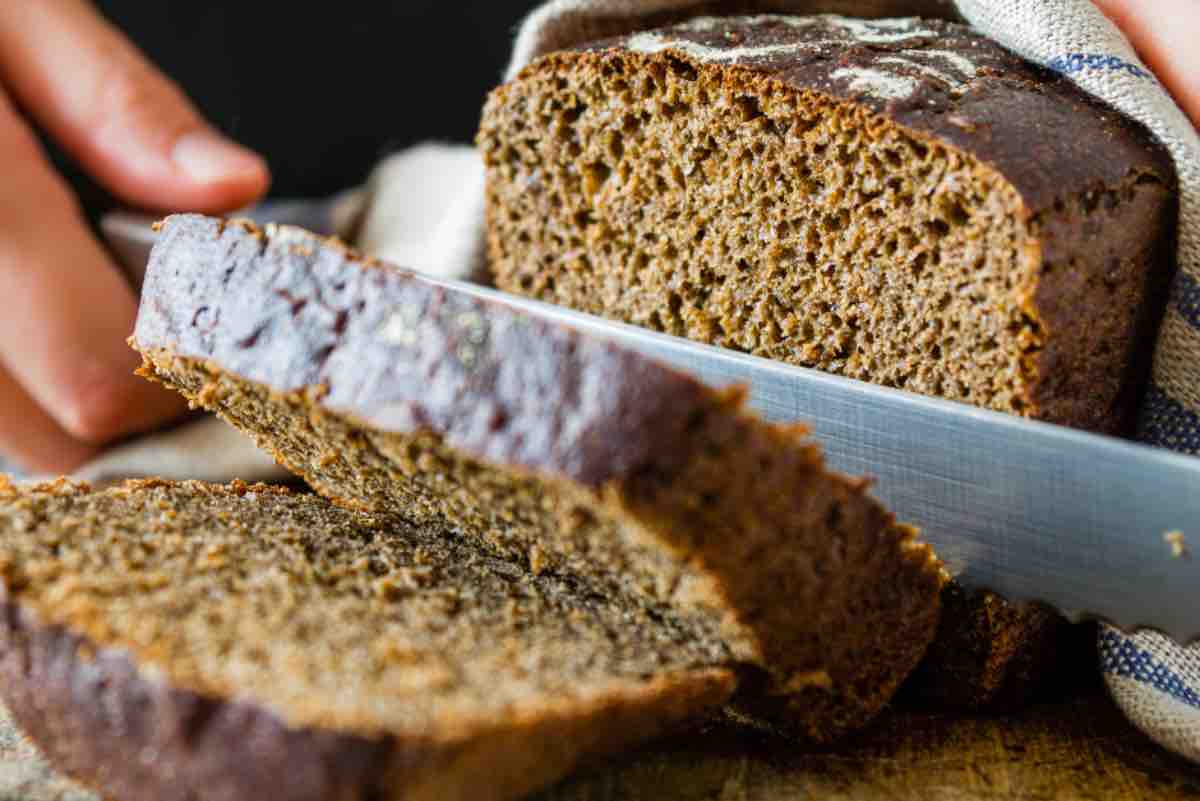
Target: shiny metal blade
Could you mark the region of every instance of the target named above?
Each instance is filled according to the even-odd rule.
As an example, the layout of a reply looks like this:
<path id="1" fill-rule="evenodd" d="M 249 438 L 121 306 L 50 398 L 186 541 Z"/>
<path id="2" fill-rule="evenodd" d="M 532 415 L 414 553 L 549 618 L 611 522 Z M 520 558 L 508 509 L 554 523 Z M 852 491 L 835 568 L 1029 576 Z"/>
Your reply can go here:
<path id="1" fill-rule="evenodd" d="M 874 493 L 903 520 L 917 525 L 964 586 L 990 589 L 1013 601 L 1041 601 L 1074 619 L 1099 617 L 1128 630 L 1153 627 L 1184 643 L 1200 638 L 1200 459 L 859 382 L 683 340 L 464 283 L 446 281 L 447 289 L 506 302 L 532 315 L 608 339 L 690 373 L 712 385 L 746 384 L 751 406 L 770 420 L 807 422 L 835 469 L 876 478 Z M 1192 559 L 1189 539 L 1198 552 Z"/>

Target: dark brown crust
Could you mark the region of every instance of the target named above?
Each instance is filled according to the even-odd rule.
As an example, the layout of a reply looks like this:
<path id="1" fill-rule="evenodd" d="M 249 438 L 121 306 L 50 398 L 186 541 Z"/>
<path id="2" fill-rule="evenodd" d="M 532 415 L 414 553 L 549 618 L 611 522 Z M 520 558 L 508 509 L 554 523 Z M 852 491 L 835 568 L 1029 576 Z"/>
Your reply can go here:
<path id="1" fill-rule="evenodd" d="M 1175 263 L 1178 203 L 1171 175 L 1147 171 L 1131 175 L 1113 187 L 1099 188 L 1081 204 L 1095 206 L 1086 215 L 1076 202 L 1041 213 L 1042 268 L 1033 301 L 1043 334 L 1043 346 L 1037 354 L 1034 374 L 1038 377 L 1028 397 L 1039 418 L 1077 428 L 1119 434 L 1131 431 L 1143 388 L 1149 376 L 1154 339 L 1166 307 L 1167 294 Z M 1109 343 L 1110 351 L 1092 359 L 1077 343 L 1101 338 Z M 1136 185 L 1151 178 L 1152 185 Z"/>
<path id="2" fill-rule="evenodd" d="M 1083 93 L 1064 77 L 1023 60 L 965 26 L 939 20 L 924 20 L 919 25 L 935 34 L 888 42 L 860 42 L 822 26 L 796 29 L 783 23 L 732 19 L 711 31 L 669 26 L 658 31 L 667 39 L 694 43 L 715 49 L 752 48 L 842 36 L 840 45 L 765 57 L 749 57 L 719 68 L 748 73 L 798 91 L 814 91 L 834 99 L 859 105 L 908 130 L 915 138 L 943 142 L 996 170 L 1017 192 L 1042 249 L 1042 268 L 1026 309 L 1040 330 L 1040 345 L 1027 365 L 1029 380 L 1024 399 L 1028 416 L 1069 426 L 1112 433 L 1128 432 L 1148 373 L 1150 353 L 1173 269 L 1178 210 L 1175 171 L 1168 152 L 1144 127 Z M 917 89 L 902 99 L 885 99 L 857 87 L 838 70 L 871 69 L 905 49 L 926 47 L 970 58 L 980 68 L 977 76 L 957 92 L 915 67 L 887 67 L 913 81 Z M 628 36 L 594 42 L 549 58 L 564 60 L 631 46 Z M 1080 337 L 1107 342 L 1098 355 L 1077 347 Z M 677 50 L 683 60 L 701 63 Z"/>
<path id="3" fill-rule="evenodd" d="M 593 488 L 627 474 L 679 441 L 691 412 L 703 406 L 706 390 L 699 382 L 603 341 L 574 337 L 564 329 L 538 323 L 498 303 L 486 303 L 447 292 L 435 282 L 397 268 L 349 269 L 350 252 L 322 244 L 309 234 L 279 231 L 270 239 L 251 226 L 196 216 L 177 216 L 164 225 L 148 276 L 134 337 L 140 349 L 163 347 L 219 362 L 224 369 L 284 392 L 325 385 L 324 407 L 350 413 L 364 423 L 399 432 L 433 430 L 444 436 L 446 443 L 497 463 L 556 473 Z M 266 287 L 254 270 L 232 268 L 269 249 L 274 264 L 295 263 L 314 253 L 312 269 L 276 269 Z M 184 306 L 166 301 L 175 294 L 212 301 L 186 320 L 174 317 Z M 179 271 L 181 263 L 216 263 L 218 253 L 231 268 Z M 220 315 L 221 336 L 211 334 L 203 315 Z M 368 302 L 381 294 L 389 298 L 387 304 Z"/>

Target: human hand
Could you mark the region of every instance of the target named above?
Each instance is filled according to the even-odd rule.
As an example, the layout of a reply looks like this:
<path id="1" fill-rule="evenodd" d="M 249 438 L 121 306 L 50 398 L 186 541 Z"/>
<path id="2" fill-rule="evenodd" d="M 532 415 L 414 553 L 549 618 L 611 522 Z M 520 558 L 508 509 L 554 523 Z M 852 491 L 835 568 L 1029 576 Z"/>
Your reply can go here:
<path id="1" fill-rule="evenodd" d="M 95 455 L 103 443 L 164 424 L 184 411 L 181 398 L 132 375 L 139 360 L 126 343 L 136 318 L 136 295 L 90 231 L 69 186 L 48 163 L 24 115 L 40 124 L 86 171 L 124 202 L 143 208 L 221 212 L 247 203 L 264 193 L 270 177 L 263 159 L 216 134 L 200 117 L 185 96 L 84 0 L 0 0 L 0 306 L 0 452 L 26 469 L 41 472 L 68 472 Z"/>
<path id="2" fill-rule="evenodd" d="M 1094 0 L 1095 4 L 1125 33 L 1144 62 L 1156 75 L 1196 126 L 1200 128 L 1200 1 L 1192 0 Z"/>

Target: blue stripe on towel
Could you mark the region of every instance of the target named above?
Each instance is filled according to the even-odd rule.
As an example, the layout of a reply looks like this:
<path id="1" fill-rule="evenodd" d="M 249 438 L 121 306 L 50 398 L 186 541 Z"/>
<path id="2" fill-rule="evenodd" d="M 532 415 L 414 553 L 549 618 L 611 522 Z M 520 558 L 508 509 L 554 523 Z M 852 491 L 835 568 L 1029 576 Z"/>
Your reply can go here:
<path id="1" fill-rule="evenodd" d="M 1149 444 L 1168 448 L 1185 453 L 1200 454 L 1200 416 L 1185 407 L 1153 383 L 1149 388 L 1142 407 L 1139 431 L 1139 438 Z"/>
<path id="2" fill-rule="evenodd" d="M 1189 686 L 1175 671 L 1155 660 L 1150 653 L 1139 648 L 1128 638 L 1118 632 L 1105 628 L 1100 634 L 1101 672 L 1136 680 L 1176 699 L 1196 709 L 1200 709 L 1200 697 L 1195 688 Z"/>
<path id="3" fill-rule="evenodd" d="M 1047 62 L 1046 66 L 1053 71 L 1068 75 L 1088 70 L 1122 71 L 1135 77 L 1149 79 L 1153 77 L 1149 72 L 1132 63 L 1112 54 L 1072 52 L 1057 56 Z"/>
<path id="4" fill-rule="evenodd" d="M 1200 329 L 1200 281 L 1185 272 L 1180 271 L 1176 275 L 1171 295 L 1171 303 L 1179 313 L 1192 327 Z"/>

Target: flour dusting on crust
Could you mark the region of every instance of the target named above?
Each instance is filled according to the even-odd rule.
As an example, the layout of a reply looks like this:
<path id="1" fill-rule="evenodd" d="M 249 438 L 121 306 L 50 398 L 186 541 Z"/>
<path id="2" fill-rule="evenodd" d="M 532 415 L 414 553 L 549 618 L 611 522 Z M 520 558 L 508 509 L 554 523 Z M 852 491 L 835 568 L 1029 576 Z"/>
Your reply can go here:
<path id="1" fill-rule="evenodd" d="M 647 54 L 675 51 L 709 63 L 733 64 L 822 52 L 833 52 L 858 45 L 894 45 L 916 39 L 936 38 L 940 34 L 925 26 L 919 18 L 865 20 L 832 15 L 796 16 L 763 14 L 743 17 L 697 17 L 677 25 L 673 33 L 650 31 L 634 34 L 627 43 L 628 50 Z M 831 73 L 833 80 L 846 80 L 849 90 L 884 100 L 900 100 L 911 97 L 918 89 L 922 78 L 935 80 L 955 92 L 959 92 L 978 75 L 978 66 L 971 58 L 949 50 L 900 45 L 876 61 L 880 68 L 846 67 Z M 820 29 L 828 35 L 820 39 L 741 46 L 733 39 L 710 44 L 680 37 L 684 33 L 719 36 L 736 26 L 778 25 L 806 31 Z"/>
<path id="2" fill-rule="evenodd" d="M 834 71 L 830 76 L 836 80 L 847 80 L 850 90 L 885 100 L 903 99 L 911 96 L 918 88 L 918 81 L 914 78 L 891 72 L 861 67 L 848 67 Z"/>
<path id="3" fill-rule="evenodd" d="M 727 63 L 766 58 L 846 45 L 851 43 L 886 44 L 917 38 L 936 36 L 936 32 L 920 27 L 920 20 L 916 18 L 862 20 L 833 15 L 797 16 L 763 14 L 743 17 L 697 17 L 681 23 L 676 29 L 683 32 L 714 34 L 727 29 L 732 22 L 754 25 L 772 24 L 801 29 L 824 26 L 832 33 L 843 34 L 844 38 L 814 40 L 747 47 L 711 46 L 655 32 L 643 32 L 633 35 L 626 46 L 632 51 L 650 54 L 674 49 L 706 62 Z"/>
<path id="4" fill-rule="evenodd" d="M 631 37 L 626 46 L 630 51 L 647 54 L 653 54 L 669 50 L 682 52 L 704 62 L 715 63 L 735 63 L 750 60 L 766 59 L 776 56 L 788 56 L 840 45 L 838 40 L 815 40 L 746 47 L 710 46 L 688 40 L 672 38 L 656 32 L 640 32 Z"/>
<path id="5" fill-rule="evenodd" d="M 920 26 L 921 20 L 917 18 L 902 18 L 869 20 L 830 15 L 824 15 L 819 19 L 823 19 L 849 33 L 853 39 L 863 43 L 885 44 L 925 37 L 937 37 L 937 32 Z"/>
<path id="6" fill-rule="evenodd" d="M 959 72 L 969 79 L 975 78 L 978 74 L 978 65 L 968 57 L 952 51 L 928 48 L 917 51 L 904 51 L 909 54 L 916 52 L 937 57 L 946 61 Z"/>

